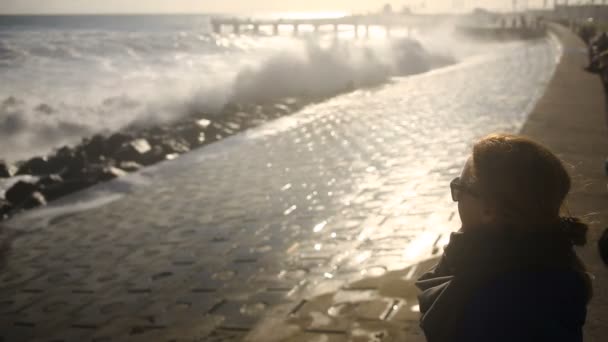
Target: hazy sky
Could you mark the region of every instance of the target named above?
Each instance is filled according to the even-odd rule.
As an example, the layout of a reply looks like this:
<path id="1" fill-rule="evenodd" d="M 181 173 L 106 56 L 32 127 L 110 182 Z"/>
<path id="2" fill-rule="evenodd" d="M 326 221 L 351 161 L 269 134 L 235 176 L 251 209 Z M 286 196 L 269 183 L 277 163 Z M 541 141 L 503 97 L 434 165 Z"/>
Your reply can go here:
<path id="1" fill-rule="evenodd" d="M 380 8 L 383 3 L 391 3 L 397 10 L 407 4 L 416 11 L 448 11 L 453 8 L 472 7 L 476 6 L 490 8 L 510 8 L 513 0 L 411 0 L 393 1 L 371 0 L 0 0 L 0 13 L 6 14 L 11 13 L 151 13 L 163 13 L 167 12 L 178 13 L 245 13 L 319 11 L 333 11 L 364 12 Z M 528 0 L 531 6 L 542 6 L 543 0 Z M 526 0 L 519 0 L 520 4 Z"/>

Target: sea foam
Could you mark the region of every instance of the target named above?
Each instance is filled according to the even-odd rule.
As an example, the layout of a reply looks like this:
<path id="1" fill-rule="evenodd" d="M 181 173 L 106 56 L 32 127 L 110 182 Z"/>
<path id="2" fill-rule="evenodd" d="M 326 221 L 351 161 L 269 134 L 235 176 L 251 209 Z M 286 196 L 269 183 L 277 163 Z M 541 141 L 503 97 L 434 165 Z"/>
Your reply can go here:
<path id="1" fill-rule="evenodd" d="M 3 140 L 0 150 L 0 157 L 10 161 L 48 152 L 59 145 L 76 143 L 81 138 L 97 133 L 112 132 L 133 124 L 155 124 L 174 120 L 192 114 L 218 115 L 226 103 L 271 102 L 285 97 L 308 98 L 321 98 L 362 87 L 378 86 L 394 77 L 419 73 L 454 61 L 445 52 L 435 53 L 416 40 L 407 38 L 355 40 L 308 36 L 303 38 L 277 37 L 225 36 L 191 32 L 127 32 L 61 31 L 36 31 L 5 33 L 0 48 L 0 73 L 5 81 L 0 87 L 0 130 Z"/>

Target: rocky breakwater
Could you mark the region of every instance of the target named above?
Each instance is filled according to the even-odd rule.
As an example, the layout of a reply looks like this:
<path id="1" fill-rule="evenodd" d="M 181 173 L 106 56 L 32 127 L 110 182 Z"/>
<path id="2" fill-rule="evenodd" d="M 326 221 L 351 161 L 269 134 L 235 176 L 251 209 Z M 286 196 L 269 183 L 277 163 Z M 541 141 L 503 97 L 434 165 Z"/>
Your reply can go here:
<path id="1" fill-rule="evenodd" d="M 192 115 L 171 123 L 147 127 L 140 124 L 128 127 L 119 132 L 105 135 L 100 134 L 84 139 L 78 145 L 61 147 L 49 155 L 36 157 L 15 163 L 0 161 L 0 178 L 11 184 L 0 199 L 0 220 L 6 219 L 21 211 L 45 205 L 49 202 L 66 195 L 115 178 L 165 160 L 171 160 L 193 149 L 216 141 L 262 123 L 297 111 L 307 104 L 319 99 L 305 101 L 291 98 L 271 104 L 262 105 L 258 104 L 227 104 L 218 115 Z"/>

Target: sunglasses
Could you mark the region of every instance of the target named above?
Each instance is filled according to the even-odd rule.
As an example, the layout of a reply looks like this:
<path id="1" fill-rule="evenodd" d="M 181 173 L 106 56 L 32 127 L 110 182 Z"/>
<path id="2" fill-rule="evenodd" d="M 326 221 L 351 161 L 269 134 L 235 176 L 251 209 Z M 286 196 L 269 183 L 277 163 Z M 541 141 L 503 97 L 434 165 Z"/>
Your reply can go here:
<path id="1" fill-rule="evenodd" d="M 454 202 L 458 202 L 462 193 L 467 193 L 476 197 L 479 197 L 479 193 L 474 190 L 469 186 L 466 185 L 462 183 L 460 177 L 457 177 L 451 181 L 450 184 L 451 195 Z"/>

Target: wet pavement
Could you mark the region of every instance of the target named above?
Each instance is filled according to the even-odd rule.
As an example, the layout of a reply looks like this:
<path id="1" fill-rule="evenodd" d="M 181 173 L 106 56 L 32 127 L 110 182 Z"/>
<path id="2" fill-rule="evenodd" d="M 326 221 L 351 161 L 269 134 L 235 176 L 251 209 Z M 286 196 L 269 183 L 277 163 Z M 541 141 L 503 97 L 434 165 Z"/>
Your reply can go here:
<path id="1" fill-rule="evenodd" d="M 493 48 L 492 52 L 460 64 L 421 75 L 401 79 L 381 88 L 356 91 L 192 152 L 176 159 L 56 202 L 52 207 L 36 210 L 9 221 L 3 234 L 12 238 L 11 249 L 0 277 L 0 341 L 215 341 L 238 340 L 248 335 L 255 340 L 252 330 L 263 317 L 304 315 L 308 321 L 299 340 L 339 341 L 347 339 L 386 340 L 386 335 L 372 336 L 363 328 L 354 330 L 331 319 L 348 308 L 316 309 L 307 307 L 306 298 L 346 289 L 364 279 L 393 274 L 440 252 L 449 232 L 459 226 L 458 215 L 447 190 L 450 179 L 458 175 L 474 140 L 493 131 L 517 132 L 551 76 L 560 50 L 552 40 L 529 43 L 516 43 Z M 404 325 L 417 319 L 413 305 L 396 317 L 401 301 L 385 303 L 384 297 L 365 297 L 365 286 L 360 286 L 357 291 L 343 294 L 370 304 L 359 313 L 367 316 L 368 323 L 400 317 Z"/>

